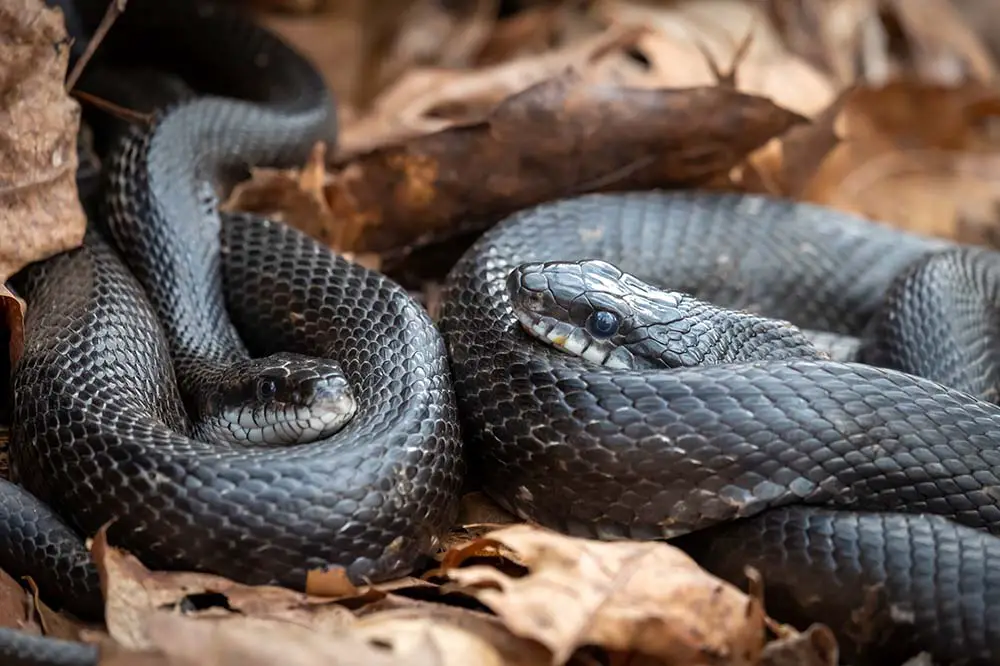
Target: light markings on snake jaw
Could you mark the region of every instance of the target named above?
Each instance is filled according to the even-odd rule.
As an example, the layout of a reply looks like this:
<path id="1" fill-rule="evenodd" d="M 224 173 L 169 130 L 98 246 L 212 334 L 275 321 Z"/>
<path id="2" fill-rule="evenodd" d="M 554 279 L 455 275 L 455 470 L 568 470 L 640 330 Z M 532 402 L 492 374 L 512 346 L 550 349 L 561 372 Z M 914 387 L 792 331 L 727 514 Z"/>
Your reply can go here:
<path id="1" fill-rule="evenodd" d="M 633 368 L 629 352 L 619 347 L 597 342 L 582 328 L 550 317 L 536 316 L 530 313 L 515 310 L 515 316 L 528 333 L 541 340 L 547 341 L 554 347 L 566 353 L 605 367 L 620 369 L 629 369 Z"/>
<path id="2" fill-rule="evenodd" d="M 337 406 L 343 411 L 331 410 L 319 410 L 315 412 L 307 408 L 299 407 L 291 408 L 286 412 L 267 408 L 263 410 L 243 409 L 228 411 L 223 418 L 217 420 L 217 426 L 229 431 L 232 440 L 256 444 L 291 444 L 303 439 L 303 434 L 307 435 L 310 441 L 326 436 L 331 436 L 343 427 L 345 420 L 344 414 L 354 412 L 343 404 Z M 284 417 L 293 414 L 293 419 Z"/>

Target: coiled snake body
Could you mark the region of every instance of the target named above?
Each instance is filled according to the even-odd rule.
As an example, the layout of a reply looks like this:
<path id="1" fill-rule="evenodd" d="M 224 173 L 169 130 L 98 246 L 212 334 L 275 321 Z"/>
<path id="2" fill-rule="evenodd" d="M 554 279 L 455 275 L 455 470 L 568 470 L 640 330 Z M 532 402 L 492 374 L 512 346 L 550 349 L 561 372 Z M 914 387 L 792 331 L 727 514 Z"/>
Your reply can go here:
<path id="1" fill-rule="evenodd" d="M 997 254 L 907 234 L 820 207 L 753 196 L 656 192 L 589 196 L 547 203 L 513 215 L 482 235 L 451 271 L 439 325 L 447 341 L 467 450 L 489 493 L 512 512 L 572 534 L 602 538 L 674 537 L 706 566 L 735 581 L 744 580 L 743 564 L 755 564 L 774 587 L 767 599 L 836 628 L 849 658 L 855 638 L 862 656 L 884 664 L 926 648 L 945 663 L 991 663 L 1000 658 L 999 576 L 1000 524 L 1000 407 L 958 389 L 896 370 L 818 358 L 723 362 L 697 367 L 621 369 L 553 349 L 526 332 L 512 305 L 510 275 L 520 264 L 595 259 L 610 262 L 640 279 L 727 306 L 763 312 L 814 329 L 861 337 L 866 357 L 913 369 L 990 396 L 996 385 L 996 312 L 1000 267 Z M 561 285 L 579 323 L 608 303 L 608 289 L 571 282 Z M 915 617 L 890 639 L 879 624 L 886 608 Z M 872 618 L 858 615 L 873 598 L 882 604 Z M 684 323 L 694 328 L 700 318 L 692 308 Z M 666 336 L 662 346 L 682 341 Z"/>
<path id="2" fill-rule="evenodd" d="M 298 164 L 329 127 L 329 101 L 321 79 L 301 57 L 235 10 L 198 3 L 135 2 L 114 29 L 141 49 L 160 40 L 202 56 L 201 68 L 220 50 L 235 58 L 225 91 L 256 103 L 205 97 L 176 103 L 152 125 L 140 124 L 108 163 L 107 218 L 89 232 L 85 246 L 28 268 L 14 284 L 28 301 L 24 351 L 15 368 L 11 458 L 15 478 L 85 536 L 113 519 L 108 538 L 158 566 L 208 569 L 251 583 L 277 582 L 301 589 L 307 570 L 338 563 L 357 581 L 395 575 L 429 552 L 454 519 L 463 467 L 454 398 L 443 341 L 428 315 L 398 284 L 339 257 L 299 232 L 249 215 L 229 215 L 220 226 L 210 186 L 255 163 Z M 349 382 L 357 410 L 336 436 L 307 443 L 260 446 L 192 438 L 175 372 L 199 379 L 197 362 L 228 363 L 234 344 L 226 309 L 247 350 L 256 357 L 293 352 L 335 361 Z M 78 536 L 24 493 L 11 493 L 3 501 L 4 570 L 35 577 L 46 597 L 88 617 L 100 612 L 100 590 Z M 122 242 L 119 254 L 103 238 Z"/>
<path id="3" fill-rule="evenodd" d="M 917 262 L 948 243 L 910 236 L 824 209 L 753 197 L 699 194 L 594 195 L 524 210 L 483 235 L 450 272 L 439 328 L 400 286 L 350 262 L 286 226 L 246 215 L 213 218 L 206 182 L 241 162 L 294 163 L 302 158 L 327 117 L 321 83 L 307 64 L 270 36 L 230 14 L 171 2 L 162 14 L 134 0 L 116 30 L 139 34 L 143 19 L 182 27 L 165 39 L 207 60 L 219 49 L 252 70 L 227 75 L 227 95 L 280 102 L 270 108 L 215 98 L 179 106 L 110 163 L 109 236 L 121 243 L 120 255 L 94 230 L 83 247 L 30 267 L 14 284 L 28 300 L 24 354 L 15 368 L 12 455 L 17 478 L 35 497 L 7 483 L 0 494 L 1 569 L 34 576 L 46 596 L 84 615 L 100 612 L 96 578 L 79 538 L 114 518 L 109 537 L 153 566 L 209 570 L 243 581 L 302 585 L 306 569 L 341 564 L 356 579 L 402 574 L 435 545 L 454 515 L 464 465 L 458 427 L 488 492 L 512 511 L 571 533 L 607 538 L 676 536 L 709 565 L 738 579 L 732 558 L 742 555 L 762 567 L 766 579 L 845 582 L 844 593 L 825 591 L 815 612 L 846 632 L 857 594 L 868 579 L 884 583 L 892 604 L 913 604 L 914 631 L 892 644 L 903 653 L 917 645 L 945 659 L 987 663 L 1000 655 L 1000 586 L 996 576 L 1000 522 L 1000 408 L 971 394 L 992 397 L 992 362 L 996 260 L 989 252 L 960 250 Z M 871 357 L 932 377 L 813 357 L 665 369 L 603 367 L 533 341 L 515 317 L 507 290 L 509 273 L 522 262 L 602 258 L 645 280 L 729 306 L 756 310 L 812 328 L 853 335 L 872 322 Z M 349 381 L 358 410 L 340 432 L 322 441 L 260 448 L 191 438 L 174 372 L 182 337 L 200 351 L 229 334 L 220 296 L 247 350 L 256 357 L 291 352 L 335 360 Z M 3 634 L 0 649 L 8 655 L 65 647 Z M 203 275 L 219 273 L 218 283 L 166 280 L 163 275 Z M 187 233 L 204 252 L 176 251 Z M 51 656 L 51 662 L 93 659 L 78 653 Z M 899 308 L 880 309 L 885 293 Z"/>

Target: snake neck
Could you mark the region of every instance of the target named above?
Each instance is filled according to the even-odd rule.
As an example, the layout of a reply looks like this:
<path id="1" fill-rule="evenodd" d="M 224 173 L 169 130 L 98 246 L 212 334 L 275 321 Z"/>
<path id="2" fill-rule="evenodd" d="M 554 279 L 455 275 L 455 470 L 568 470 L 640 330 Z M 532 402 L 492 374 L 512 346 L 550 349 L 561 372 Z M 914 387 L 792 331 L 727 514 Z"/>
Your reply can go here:
<path id="1" fill-rule="evenodd" d="M 219 95 L 176 95 L 146 124 L 133 126 L 116 142 L 107 165 L 106 222 L 111 239 L 145 291 L 163 327 L 182 397 L 195 424 L 203 424 L 208 396 L 232 368 L 250 356 L 229 318 L 222 285 L 219 197 L 256 166 L 288 167 L 302 165 L 316 141 L 336 134 L 331 97 L 322 78 L 303 57 L 274 36 L 221 5 L 185 6 L 195 14 L 160 10 L 160 3 L 137 0 L 142 6 L 130 15 L 108 47 L 126 63 L 135 56 L 173 54 L 186 82 Z M 229 67 L 216 67 L 216 48 L 231 53 Z"/>
<path id="2" fill-rule="evenodd" d="M 230 186 L 247 165 L 266 164 L 286 165 L 306 156 L 316 136 L 325 129 L 325 108 L 283 114 L 250 103 L 208 97 L 179 101 L 161 112 L 150 126 L 136 126 L 124 136 L 109 165 L 109 185 L 107 195 L 107 226 L 123 257 L 144 288 L 164 329 L 182 396 L 194 424 L 205 424 L 205 399 L 231 366 L 250 357 L 229 317 L 223 290 L 221 266 L 220 219 L 216 186 Z"/>
<path id="3" fill-rule="evenodd" d="M 199 367 L 225 366 L 248 355 L 227 315 L 222 288 L 217 200 L 211 181 L 204 177 L 205 159 L 197 153 L 202 133 L 183 126 L 196 107 L 183 103 L 148 128 L 136 128 L 126 136 L 110 163 L 107 226 L 126 263 L 144 288 L 164 328 L 181 385 L 200 383 Z M 190 173 L 190 164 L 195 164 L 195 173 Z"/>

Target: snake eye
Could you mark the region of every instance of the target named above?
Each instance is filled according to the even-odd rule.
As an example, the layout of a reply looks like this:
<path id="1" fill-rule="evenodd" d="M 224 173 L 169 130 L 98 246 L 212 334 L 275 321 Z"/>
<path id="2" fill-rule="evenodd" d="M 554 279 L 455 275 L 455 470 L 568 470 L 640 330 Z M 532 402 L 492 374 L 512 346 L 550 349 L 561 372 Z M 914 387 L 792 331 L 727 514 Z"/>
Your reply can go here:
<path id="1" fill-rule="evenodd" d="M 609 338 L 617 332 L 620 325 L 620 319 L 616 314 L 609 311 L 600 310 L 593 313 L 587 320 L 586 325 L 589 332 L 594 336 L 598 338 Z"/>
<path id="2" fill-rule="evenodd" d="M 258 381 L 258 392 L 261 398 L 268 399 L 275 395 L 277 388 L 275 381 L 272 379 L 264 378 Z"/>

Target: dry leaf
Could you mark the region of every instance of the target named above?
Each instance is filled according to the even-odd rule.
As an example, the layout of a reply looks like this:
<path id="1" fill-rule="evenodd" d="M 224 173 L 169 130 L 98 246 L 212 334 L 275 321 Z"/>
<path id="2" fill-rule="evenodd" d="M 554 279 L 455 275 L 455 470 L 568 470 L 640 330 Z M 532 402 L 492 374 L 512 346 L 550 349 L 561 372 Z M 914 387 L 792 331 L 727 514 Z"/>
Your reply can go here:
<path id="1" fill-rule="evenodd" d="M 1000 142 L 990 133 L 1000 114 L 1000 97 L 991 85 L 969 83 L 957 86 L 900 82 L 881 87 L 857 87 L 846 96 L 840 116 L 838 133 L 842 139 L 803 183 L 800 198 L 878 219 L 912 231 L 970 242 L 988 242 L 995 236 L 1000 218 L 996 208 L 1000 202 Z"/>
<path id="2" fill-rule="evenodd" d="M 31 624 L 33 633 L 39 633 L 37 626 L 29 615 L 30 603 L 30 595 L 10 576 L 0 569 L 0 627 L 23 628 Z"/>
<path id="3" fill-rule="evenodd" d="M 789 50 L 813 65 L 821 72 L 829 73 L 835 87 L 845 87 L 857 82 L 856 62 L 859 49 L 862 24 L 870 20 L 878 20 L 875 11 L 877 0 L 840 0 L 836 2 L 815 2 L 799 0 L 769 0 L 766 4 L 767 16 Z"/>
<path id="4" fill-rule="evenodd" d="M 486 524 L 498 525 L 522 521 L 501 507 L 482 491 L 475 491 L 464 494 L 459 505 L 459 512 L 456 524 L 466 529 L 471 526 Z"/>
<path id="5" fill-rule="evenodd" d="M 793 199 L 802 198 L 806 189 L 829 154 L 842 140 L 837 131 L 837 122 L 850 93 L 844 92 L 809 124 L 793 127 L 781 137 L 777 137 L 749 156 L 747 162 L 736 169 L 735 179 L 745 191 L 766 193 Z"/>
<path id="6" fill-rule="evenodd" d="M 552 651 L 552 664 L 562 664 L 581 646 L 594 645 L 618 652 L 632 652 L 659 660 L 660 665 L 756 664 L 764 646 L 765 616 L 761 605 L 731 585 L 705 573 L 689 556 L 665 543 L 597 542 L 564 536 L 528 526 L 514 526 L 490 533 L 487 537 L 515 551 L 530 571 L 525 577 L 512 578 L 491 567 L 449 568 L 446 573 L 497 614 L 516 635 L 537 640 Z"/>
<path id="7" fill-rule="evenodd" d="M 222 577 L 198 573 L 149 571 L 136 557 L 107 545 L 106 530 L 102 529 L 93 540 L 91 552 L 101 577 L 103 593 L 106 601 L 105 615 L 108 631 L 115 640 L 130 649 L 143 650 L 150 648 L 149 624 L 156 615 L 166 609 L 179 609 L 186 599 L 216 595 L 224 597 L 227 611 L 218 605 L 203 611 L 191 611 L 188 615 L 213 621 L 251 618 L 326 631 L 342 627 L 354 621 L 351 612 L 327 599 L 278 587 L 242 585 Z"/>
<path id="8" fill-rule="evenodd" d="M 337 223 L 351 227 L 353 242 L 337 249 L 349 252 L 381 252 L 414 244 L 426 237 L 475 230 L 510 212 L 548 199 L 593 191 L 608 191 L 697 184 L 727 172 L 755 149 L 805 119 L 762 98 L 719 87 L 672 90 L 628 89 L 609 84 L 591 84 L 571 72 L 527 89 L 503 102 L 485 122 L 448 130 L 365 155 L 333 173 L 325 195 Z"/>
<path id="9" fill-rule="evenodd" d="M 468 663 L 486 666 L 505 666 L 510 663 L 502 658 L 496 647 L 475 634 L 452 623 L 426 617 L 415 617 L 406 612 L 387 611 L 370 615 L 359 621 L 351 632 L 351 636 L 393 651 L 400 656 L 424 650 L 431 645 L 439 656 L 439 663 L 443 666 L 463 666 Z"/>
<path id="10" fill-rule="evenodd" d="M 419 67 L 431 66 L 449 68 L 461 68 L 471 65 L 473 58 L 487 41 L 494 27 L 499 0 L 472 0 L 447 6 L 437 0 L 412 0 L 402 13 L 390 18 L 399 29 L 390 52 L 382 54 L 382 60 L 379 65 L 379 77 L 384 81 L 395 80 L 402 72 Z M 385 14 L 385 7 L 379 7 L 377 12 Z"/>
<path id="11" fill-rule="evenodd" d="M 996 10 L 995 0 L 960 0 L 950 3 L 951 8 L 960 14 L 966 25 L 974 26 L 979 37 L 990 52 L 996 57 L 1000 52 L 1000 14 Z"/>
<path id="12" fill-rule="evenodd" d="M 504 666 L 548 666 L 551 654 L 539 642 L 513 635 L 496 616 L 479 611 L 436 603 L 396 597 L 377 602 L 359 612 L 359 622 L 356 626 L 370 632 L 368 636 L 374 636 L 381 631 L 388 631 L 395 623 L 405 620 L 414 625 L 418 623 L 444 625 L 462 630 L 477 637 L 492 646 L 500 656 Z"/>
<path id="13" fill-rule="evenodd" d="M 80 245 L 85 231 L 86 217 L 79 200 L 75 178 L 77 163 L 77 137 L 80 107 L 64 90 L 69 48 L 61 12 L 47 7 L 41 0 L 8 0 L 0 5 L 0 34 L 4 34 L 4 45 L 0 52 L 0 77 L 3 101 L 0 105 L 0 140 L 5 150 L 0 164 L 0 206 L 4 211 L 0 224 L 0 284 L 26 265 Z"/>
<path id="14" fill-rule="evenodd" d="M 323 598 L 334 599 L 341 603 L 349 602 L 353 605 L 366 604 L 383 598 L 391 593 L 418 588 L 436 588 L 436 585 L 415 577 L 405 577 L 370 585 L 356 586 L 347 579 L 342 569 L 332 569 L 328 571 L 308 571 L 305 589 L 308 594 Z"/>
<path id="15" fill-rule="evenodd" d="M 484 536 L 479 538 L 460 540 L 456 540 L 455 544 L 439 556 L 441 566 L 425 574 L 429 576 L 440 575 L 447 575 L 448 571 L 459 566 L 472 558 L 483 559 L 506 560 L 518 566 L 524 566 L 517 553 L 493 539 Z M 488 536 L 497 530 L 493 529 L 486 532 Z"/>
<path id="16" fill-rule="evenodd" d="M 638 41 L 638 48 L 649 64 L 646 77 L 648 87 L 689 87 L 711 85 L 715 80 L 712 70 L 701 49 L 707 51 L 715 62 L 734 62 L 737 51 L 748 34 L 752 37 L 749 48 L 740 62 L 736 88 L 742 92 L 772 99 L 779 106 L 804 115 L 813 115 L 827 106 L 835 95 L 835 87 L 828 77 L 806 61 L 789 52 L 768 20 L 764 5 L 740 0 L 691 0 L 667 3 L 638 3 L 625 0 L 600 0 L 594 10 L 606 23 L 620 25 L 643 25 L 650 31 Z"/>
<path id="17" fill-rule="evenodd" d="M 170 656 L 154 651 L 148 651 L 132 650 L 119 645 L 109 640 L 106 644 L 102 644 L 99 654 L 98 666 L 171 666 L 177 662 L 171 662 Z"/>
<path id="18" fill-rule="evenodd" d="M 893 8 L 896 18 L 912 44 L 912 69 L 920 80 L 928 83 L 957 84 L 965 80 L 967 75 L 984 82 L 992 81 L 997 75 L 997 64 L 974 30 L 953 7 L 949 0 L 924 0 L 916 3 L 897 0 L 882 0 L 882 5 Z"/>
<path id="19" fill-rule="evenodd" d="M 336 225 L 323 194 L 326 148 L 325 143 L 318 143 L 311 152 L 308 160 L 301 170 L 270 169 L 266 168 L 254 169 L 250 180 L 238 184 L 220 207 L 221 210 L 239 210 L 258 213 L 289 224 L 310 234 L 321 241 L 337 247 L 341 246 L 343 241 L 335 236 L 344 232 L 343 228 Z"/>
<path id="20" fill-rule="evenodd" d="M 8 368 L 13 368 L 21 357 L 24 346 L 24 329 L 25 303 L 22 299 L 8 290 L 4 285 L 0 283 L 0 322 L 0 326 L 8 335 L 8 357 L 9 361 Z M 0 391 L 0 395 L 5 395 L 7 391 Z M 9 381 L 9 377 L 3 377 L 5 382 Z"/>
<path id="21" fill-rule="evenodd" d="M 770 642 L 765 646 L 761 660 L 761 666 L 837 666 L 839 662 L 839 650 L 835 637 L 830 629 L 822 625 L 813 625 L 801 633 L 794 633 Z"/>
<path id="22" fill-rule="evenodd" d="M 421 68 L 409 71 L 381 93 L 368 113 L 344 125 L 337 147 L 337 161 L 342 162 L 374 150 L 451 128 L 481 122 L 506 99 L 572 68 L 589 80 L 614 80 L 615 68 L 603 68 L 599 75 L 588 76 L 587 72 L 601 62 L 635 46 L 646 29 L 633 27 L 628 29 L 612 29 L 537 56 L 517 58 L 492 66 L 466 70 L 435 68 Z"/>
<path id="23" fill-rule="evenodd" d="M 590 37 L 603 29 L 600 23 L 587 11 L 585 3 L 557 2 L 528 7 L 498 22 L 489 39 L 482 47 L 476 57 L 474 65 L 479 69 L 516 59 L 534 56 L 536 59 L 549 51 L 569 47 Z"/>
<path id="24" fill-rule="evenodd" d="M 286 666 L 399 666 L 412 664 L 416 666 L 438 666 L 445 663 L 440 646 L 428 635 L 386 646 L 351 632 L 318 632 L 297 625 L 251 617 L 237 616 L 225 622 L 209 619 L 201 620 L 160 612 L 152 615 L 148 623 L 149 644 L 169 658 L 165 663 L 171 666 L 271 666 L 277 663 Z"/>
<path id="25" fill-rule="evenodd" d="M 491 552 L 489 556 L 496 556 L 496 544 L 482 539 L 484 535 L 505 525 L 522 523 L 522 521 L 499 506 L 482 491 L 467 492 L 462 498 L 459 507 L 459 512 L 455 525 L 444 540 L 438 558 L 455 557 L 468 547 L 481 548 Z M 503 553 L 503 557 L 509 554 Z"/>
<path id="26" fill-rule="evenodd" d="M 983 25 L 994 28 L 966 9 L 976 3 L 929 0 L 922 2 L 903 2 L 899 0 L 839 0 L 835 2 L 806 2 L 802 0 L 768 0 L 767 13 L 792 50 L 824 71 L 830 71 L 839 87 L 857 84 L 879 85 L 904 79 L 918 80 L 927 83 L 956 84 L 970 77 L 986 82 L 996 76 L 997 62 L 983 41 L 996 37 L 996 30 L 982 29 Z M 995 14 L 991 5 L 988 15 Z"/>
<path id="27" fill-rule="evenodd" d="M 37 588 L 32 584 L 33 600 L 38 618 L 44 634 L 51 637 L 75 641 L 82 641 L 95 632 L 100 632 L 99 627 L 82 622 L 66 612 L 58 612 L 49 607 L 39 596 Z"/>

